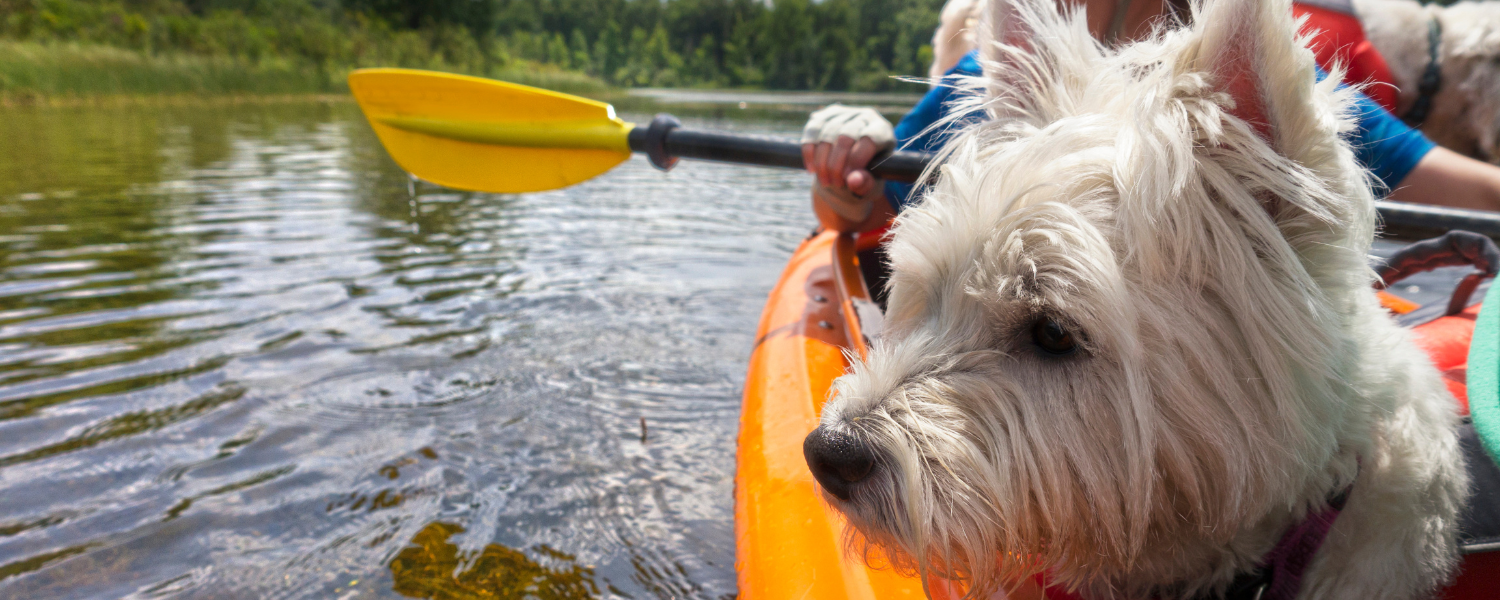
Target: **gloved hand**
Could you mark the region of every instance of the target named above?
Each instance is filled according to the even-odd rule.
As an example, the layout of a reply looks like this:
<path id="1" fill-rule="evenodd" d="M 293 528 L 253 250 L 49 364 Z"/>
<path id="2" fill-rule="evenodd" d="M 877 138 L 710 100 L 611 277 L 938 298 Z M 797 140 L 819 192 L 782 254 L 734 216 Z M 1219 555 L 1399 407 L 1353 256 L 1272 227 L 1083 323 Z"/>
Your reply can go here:
<path id="1" fill-rule="evenodd" d="M 818 175 L 818 184 L 813 191 L 814 202 L 823 204 L 846 223 L 834 224 L 824 223 L 833 228 L 843 230 L 847 227 L 860 224 L 870 217 L 877 200 L 883 197 L 883 181 L 876 179 L 866 168 L 875 155 L 895 147 L 895 138 L 893 126 L 873 108 L 857 108 L 834 104 L 813 113 L 804 129 L 802 143 L 804 162 L 810 172 Z"/>

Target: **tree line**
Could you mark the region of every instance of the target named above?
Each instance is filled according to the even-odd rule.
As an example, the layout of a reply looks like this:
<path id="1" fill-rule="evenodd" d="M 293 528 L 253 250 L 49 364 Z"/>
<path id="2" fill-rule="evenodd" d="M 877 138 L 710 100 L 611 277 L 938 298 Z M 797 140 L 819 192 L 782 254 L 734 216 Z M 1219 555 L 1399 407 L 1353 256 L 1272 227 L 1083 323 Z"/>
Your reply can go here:
<path id="1" fill-rule="evenodd" d="M 526 58 L 575 68 L 623 86 L 670 86 L 695 85 L 825 90 L 875 90 L 893 87 L 891 76 L 921 75 L 931 59 L 930 41 L 942 0 L 692 0 L 498 0 L 495 4 L 495 33 L 507 39 L 512 53 Z"/>
<path id="2" fill-rule="evenodd" d="M 148 53 L 172 52 L 227 57 L 250 62 L 291 61 L 329 71 L 362 66 L 403 66 L 482 74 L 529 69 L 582 73 L 615 86 L 710 87 L 875 91 L 908 87 L 892 77 L 922 75 L 931 57 L 930 41 L 943 0 L 0 0 L 0 39 L 101 44 Z"/>

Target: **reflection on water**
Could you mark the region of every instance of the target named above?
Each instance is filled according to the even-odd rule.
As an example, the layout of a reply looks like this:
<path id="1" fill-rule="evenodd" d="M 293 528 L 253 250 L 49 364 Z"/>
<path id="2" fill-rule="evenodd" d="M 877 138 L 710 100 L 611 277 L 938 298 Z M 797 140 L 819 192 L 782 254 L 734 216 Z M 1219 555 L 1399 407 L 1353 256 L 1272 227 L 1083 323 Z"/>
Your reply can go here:
<path id="1" fill-rule="evenodd" d="M 602 178 L 567 190 L 516 197 L 463 193 L 410 184 L 378 146 L 352 104 L 10 110 L 0 125 L 0 297 L 0 572 L 0 597 L 157 597 L 722 597 L 734 594 L 732 488 L 739 394 L 758 312 L 787 255 L 811 227 L 802 175 L 699 163 L 662 175 L 635 159 Z M 762 132 L 797 124 L 714 123 Z"/>

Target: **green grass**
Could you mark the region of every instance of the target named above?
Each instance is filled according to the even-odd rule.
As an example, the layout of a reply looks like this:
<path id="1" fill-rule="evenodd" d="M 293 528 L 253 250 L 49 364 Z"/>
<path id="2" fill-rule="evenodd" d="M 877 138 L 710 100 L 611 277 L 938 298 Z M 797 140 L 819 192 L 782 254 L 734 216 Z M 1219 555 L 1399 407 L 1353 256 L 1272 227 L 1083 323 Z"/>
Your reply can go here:
<path id="1" fill-rule="evenodd" d="M 255 61 L 225 56 L 208 56 L 178 52 L 153 54 L 97 44 L 0 40 L 0 102 L 9 103 L 138 96 L 263 96 L 296 94 L 347 93 L 346 77 L 353 65 L 320 69 L 304 62 L 275 58 Z M 499 79 L 571 93 L 595 96 L 610 94 L 611 88 L 599 80 L 583 74 L 514 59 L 505 66 L 482 74 Z M 423 67 L 456 72 L 465 71 L 438 63 Z"/>
<path id="2" fill-rule="evenodd" d="M 513 65 L 505 68 L 497 69 L 486 75 L 495 79 L 567 93 L 591 97 L 605 97 L 624 93 L 594 77 L 579 72 L 563 70 L 551 65 L 528 63 L 513 59 Z"/>
<path id="3" fill-rule="evenodd" d="M 0 93 L 9 98 L 62 97 L 88 97 L 122 95 L 215 94 L 279 94 L 338 91 L 342 85 L 314 68 L 278 61 L 253 62 L 231 58 L 175 54 L 148 55 L 141 52 L 99 45 L 0 41 Z"/>

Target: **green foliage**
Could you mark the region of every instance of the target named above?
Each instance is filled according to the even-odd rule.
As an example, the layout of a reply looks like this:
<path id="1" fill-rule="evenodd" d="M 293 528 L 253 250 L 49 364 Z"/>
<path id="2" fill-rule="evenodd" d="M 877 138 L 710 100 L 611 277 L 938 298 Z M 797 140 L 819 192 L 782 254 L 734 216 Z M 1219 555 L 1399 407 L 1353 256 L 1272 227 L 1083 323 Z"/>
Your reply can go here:
<path id="1" fill-rule="evenodd" d="M 921 75 L 931 56 L 929 41 L 941 0 L 471 0 L 0 0 L 0 94 L 57 94 L 342 91 L 345 73 L 358 67 L 399 66 L 560 83 L 575 90 L 619 86 L 678 86 L 877 91 L 910 87 L 891 77 Z"/>
<path id="2" fill-rule="evenodd" d="M 943 0 L 574 0 L 492 0 L 495 4 L 495 35 L 513 56 L 577 69 L 619 86 L 667 85 L 869 91 L 913 89 L 892 76 L 922 76 L 931 60 L 930 41 Z M 568 36 L 570 55 L 565 58 L 540 41 L 559 35 Z"/>

